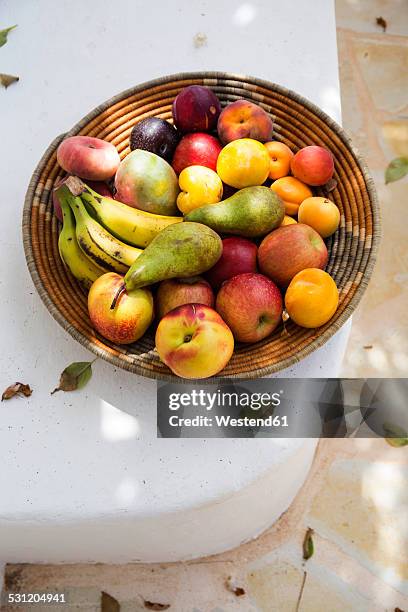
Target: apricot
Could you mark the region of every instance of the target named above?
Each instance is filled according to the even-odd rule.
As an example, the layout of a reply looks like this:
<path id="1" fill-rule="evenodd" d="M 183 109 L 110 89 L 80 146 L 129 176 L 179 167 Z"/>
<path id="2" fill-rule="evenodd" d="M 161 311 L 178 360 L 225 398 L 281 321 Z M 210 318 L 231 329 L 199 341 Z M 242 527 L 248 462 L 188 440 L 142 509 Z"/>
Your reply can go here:
<path id="1" fill-rule="evenodd" d="M 314 328 L 322 326 L 329 321 L 336 311 L 339 300 L 339 296 L 337 287 L 332 277 L 326 272 L 317 268 L 306 268 L 295 275 L 289 285 L 285 295 L 285 307 L 288 314 L 293 321 L 299 325 L 306 328 Z"/>
<path id="2" fill-rule="evenodd" d="M 262 185 L 268 177 L 270 165 L 270 161 L 268 152 L 265 146 L 258 141 L 248 138 L 233 140 L 222 149 L 217 160 L 217 172 L 222 181 L 228 185 L 240 189 L 250 186 Z"/>
<path id="3" fill-rule="evenodd" d="M 293 175 L 306 184 L 313 186 L 325 185 L 333 175 L 334 171 L 334 164 L 333 157 L 330 151 L 320 146 L 308 146 L 299 150 L 291 160 L 291 170 Z"/>
<path id="4" fill-rule="evenodd" d="M 338 208 L 335 203 L 328 199 L 323 197 L 311 197 L 306 199 L 299 205 L 298 216 L 299 222 L 306 224 L 314 229 L 324 238 L 326 238 L 333 234 L 338 228 L 340 221 L 340 213 Z"/>
<path id="5" fill-rule="evenodd" d="M 269 178 L 275 180 L 290 174 L 290 164 L 294 154 L 288 146 L 278 141 L 271 141 L 264 144 L 267 149 L 270 157 L 270 167 Z"/>
<path id="6" fill-rule="evenodd" d="M 286 215 L 285 215 L 280 227 L 283 226 L 294 224 L 298 223 L 297 222 L 293 217 Z"/>
<path id="7" fill-rule="evenodd" d="M 285 176 L 274 181 L 270 188 L 278 194 L 284 202 L 286 215 L 296 215 L 300 204 L 305 199 L 314 196 L 310 188 L 295 177 Z"/>
<path id="8" fill-rule="evenodd" d="M 241 99 L 227 105 L 222 111 L 219 117 L 217 127 L 218 135 L 221 141 L 224 145 L 230 142 L 238 139 L 249 138 L 264 142 L 268 141 L 272 138 L 273 128 L 273 123 L 272 119 L 264 109 L 250 101 Z"/>

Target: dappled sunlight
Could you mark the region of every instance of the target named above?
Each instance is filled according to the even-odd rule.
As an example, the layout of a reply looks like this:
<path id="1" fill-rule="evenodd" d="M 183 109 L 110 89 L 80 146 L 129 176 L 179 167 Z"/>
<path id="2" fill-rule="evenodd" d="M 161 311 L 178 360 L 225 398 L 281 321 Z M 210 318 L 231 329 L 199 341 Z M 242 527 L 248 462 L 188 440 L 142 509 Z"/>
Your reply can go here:
<path id="1" fill-rule="evenodd" d="M 337 121 L 341 121 L 341 104 L 340 99 L 337 88 L 333 86 L 325 87 L 319 94 L 321 108 L 331 117 Z"/>
<path id="2" fill-rule="evenodd" d="M 115 492 L 115 497 L 116 501 L 120 504 L 127 505 L 131 504 L 137 496 L 138 490 L 136 483 L 132 480 L 126 476 L 119 484 Z"/>
<path id="3" fill-rule="evenodd" d="M 101 432 L 104 439 L 112 442 L 121 441 L 136 438 L 140 430 L 139 424 L 137 418 L 120 410 L 102 399 L 100 400 L 101 412 Z"/>
<path id="4" fill-rule="evenodd" d="M 237 8 L 233 16 L 233 23 L 239 27 L 244 27 L 248 25 L 255 19 L 257 12 L 257 8 L 252 5 L 248 3 L 244 3 Z"/>

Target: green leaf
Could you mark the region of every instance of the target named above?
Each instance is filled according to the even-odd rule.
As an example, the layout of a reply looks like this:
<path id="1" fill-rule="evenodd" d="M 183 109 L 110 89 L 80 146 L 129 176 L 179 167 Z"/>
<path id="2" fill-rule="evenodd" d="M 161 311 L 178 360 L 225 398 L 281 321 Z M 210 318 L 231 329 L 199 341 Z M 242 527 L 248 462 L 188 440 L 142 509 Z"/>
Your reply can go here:
<path id="1" fill-rule="evenodd" d="M 59 386 L 50 394 L 53 394 L 58 391 L 74 391 L 83 388 L 88 383 L 92 376 L 92 365 L 96 359 L 90 362 L 74 362 L 65 368 L 60 377 Z"/>
<path id="2" fill-rule="evenodd" d="M 3 87 L 7 89 L 9 85 L 10 85 L 15 82 L 19 82 L 19 77 L 11 75 L 5 74 L 0 73 L 0 83 Z"/>
<path id="3" fill-rule="evenodd" d="M 408 445 L 408 434 L 406 430 L 399 426 L 388 422 L 384 422 L 382 427 L 384 432 L 385 438 L 388 444 L 394 447 L 402 447 Z"/>
<path id="4" fill-rule="evenodd" d="M 306 560 L 310 559 L 314 553 L 314 545 L 313 541 L 312 536 L 314 532 L 311 528 L 308 528 L 305 535 L 303 543 L 303 559 Z"/>
<path id="5" fill-rule="evenodd" d="M 6 44 L 8 37 L 9 32 L 16 28 L 17 26 L 18 25 L 13 25 L 15 26 L 12 26 L 2 30 L 0 30 L 0 47 L 4 46 Z"/>
<path id="6" fill-rule="evenodd" d="M 385 172 L 385 183 L 387 184 L 398 180 L 404 177 L 408 172 L 408 157 L 403 156 L 394 159 L 390 162 Z"/>

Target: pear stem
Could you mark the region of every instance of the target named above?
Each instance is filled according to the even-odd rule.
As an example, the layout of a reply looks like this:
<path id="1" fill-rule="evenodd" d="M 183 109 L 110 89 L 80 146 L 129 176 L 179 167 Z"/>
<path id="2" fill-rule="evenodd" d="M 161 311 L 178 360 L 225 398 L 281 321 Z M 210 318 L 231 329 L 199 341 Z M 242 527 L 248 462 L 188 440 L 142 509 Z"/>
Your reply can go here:
<path id="1" fill-rule="evenodd" d="M 110 307 L 111 310 L 114 310 L 119 300 L 122 295 L 126 290 L 126 286 L 124 282 L 119 288 L 114 297 L 112 303 Z"/>

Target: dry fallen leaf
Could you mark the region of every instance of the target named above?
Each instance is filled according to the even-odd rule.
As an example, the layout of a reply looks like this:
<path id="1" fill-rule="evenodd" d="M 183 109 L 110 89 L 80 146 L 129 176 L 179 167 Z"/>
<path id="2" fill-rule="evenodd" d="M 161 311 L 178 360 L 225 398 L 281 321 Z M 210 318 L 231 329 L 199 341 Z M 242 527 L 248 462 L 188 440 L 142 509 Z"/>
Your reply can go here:
<path id="1" fill-rule="evenodd" d="M 385 32 L 387 28 L 387 21 L 381 16 L 376 18 L 376 24 L 382 28 L 383 30 L 383 32 Z"/>
<path id="2" fill-rule="evenodd" d="M 17 82 L 19 81 L 19 77 L 11 75 L 5 74 L 0 73 L 0 83 L 3 87 L 7 89 L 12 83 Z"/>
<path id="3" fill-rule="evenodd" d="M 313 541 L 312 536 L 314 532 L 311 528 L 308 528 L 305 535 L 303 543 L 303 559 L 306 560 L 310 559 L 314 553 L 314 545 Z"/>
<path id="4" fill-rule="evenodd" d="M 200 32 L 195 35 L 193 39 L 193 43 L 195 48 L 199 48 L 207 45 L 207 38 L 206 34 Z"/>
<path id="5" fill-rule="evenodd" d="M 235 580 L 230 576 L 229 576 L 226 581 L 226 588 L 233 593 L 238 597 L 245 595 L 245 589 L 241 586 L 239 586 Z"/>
<path id="6" fill-rule="evenodd" d="M 89 381 L 92 376 L 92 364 L 97 360 L 95 359 L 90 362 L 74 362 L 65 368 L 61 375 L 58 387 L 51 392 L 52 395 L 58 391 L 63 391 L 68 392 L 83 388 Z"/>
<path id="7" fill-rule="evenodd" d="M 156 611 L 161 611 L 166 610 L 170 608 L 170 604 L 165 604 L 153 602 L 146 600 L 144 600 L 144 607 L 149 610 Z"/>
<path id="8" fill-rule="evenodd" d="M 10 399 L 17 395 L 22 396 L 28 397 L 32 395 L 32 390 L 29 385 L 17 382 L 11 385 L 3 392 L 2 396 L 1 401 Z"/>
<path id="9" fill-rule="evenodd" d="M 364 345 L 363 348 L 367 350 L 369 350 L 373 348 L 373 345 Z"/>
<path id="10" fill-rule="evenodd" d="M 101 596 L 101 612 L 120 612 L 120 605 L 118 601 L 113 597 L 107 593 L 102 591 Z"/>

